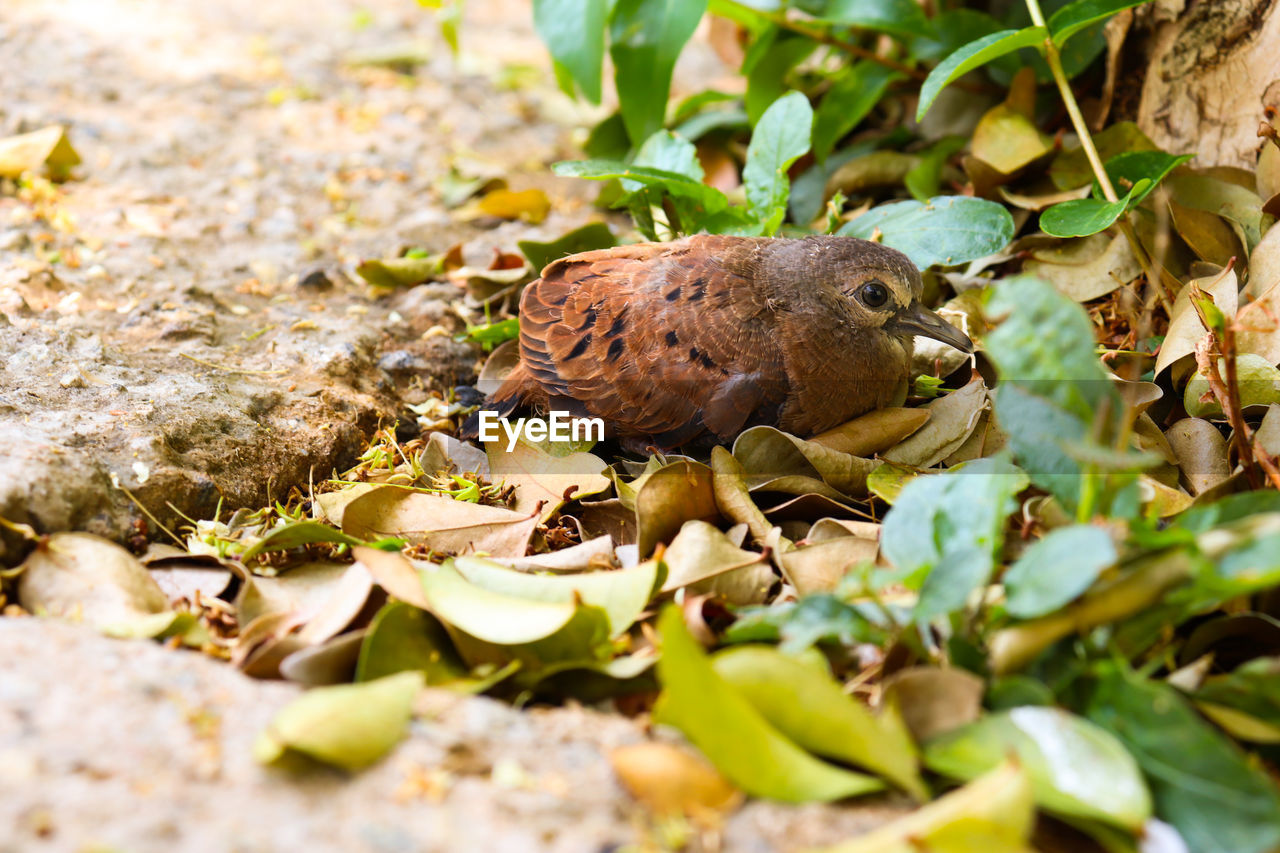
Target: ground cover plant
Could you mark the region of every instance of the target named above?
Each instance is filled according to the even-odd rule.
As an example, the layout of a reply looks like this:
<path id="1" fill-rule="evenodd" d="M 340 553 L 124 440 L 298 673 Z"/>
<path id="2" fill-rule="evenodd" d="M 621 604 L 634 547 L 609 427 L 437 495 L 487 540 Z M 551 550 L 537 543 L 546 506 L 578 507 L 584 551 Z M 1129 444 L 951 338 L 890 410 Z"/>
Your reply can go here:
<path id="1" fill-rule="evenodd" d="M 47 536 L 5 583 L 27 611 L 76 616 L 115 635 L 156 637 L 225 657 L 248 673 L 316 685 L 261 734 L 256 755 L 265 762 L 316 760 L 354 771 L 380 760 L 404 734 L 422 685 L 491 694 L 516 703 L 599 702 L 681 732 L 703 758 L 659 744 L 614 755 L 618 775 L 659 817 L 654 842 L 679 847 L 746 795 L 800 803 L 900 792 L 920 809 L 839 850 L 1178 850 L 1259 853 L 1280 849 L 1280 466 L 1280 306 L 1274 129 L 1266 132 L 1257 170 L 1199 167 L 1190 153 L 1159 150 L 1131 121 L 1110 119 L 1124 37 L 1139 1 L 919 5 L 910 0 L 535 1 L 532 14 L 565 89 L 593 103 L 606 98 L 607 55 L 618 107 L 591 130 L 582 158 L 555 163 L 555 174 L 598 182 L 600 209 L 626 215 L 496 257 L 488 269 L 466 267 L 456 250 L 367 260 L 358 271 L 372 288 L 391 289 L 434 279 L 457 282 L 469 316 L 468 337 L 490 352 L 480 385 L 512 365 L 519 292 L 548 261 L 586 249 L 704 232 L 765 236 L 834 233 L 879 241 L 904 252 L 925 272 L 927 300 L 980 345 L 976 357 L 921 341 L 909 401 L 808 439 L 757 426 L 709 453 L 629 455 L 616 445 L 476 447 L 455 438 L 477 395 L 461 388 L 416 407 L 417 422 L 385 426 L 353 468 L 295 489 L 270 507 L 194 520 L 141 558 L 85 533 Z M 667 96 L 675 61 L 704 17 L 720 50 L 740 63 L 742 92 L 703 91 L 674 103 Z M 474 182 L 457 193 L 488 215 L 540 219 L 547 200 Z M 66 157 L 65 140 L 52 134 L 26 165 Z M 77 582 L 89 565 L 102 588 L 88 600 Z"/>

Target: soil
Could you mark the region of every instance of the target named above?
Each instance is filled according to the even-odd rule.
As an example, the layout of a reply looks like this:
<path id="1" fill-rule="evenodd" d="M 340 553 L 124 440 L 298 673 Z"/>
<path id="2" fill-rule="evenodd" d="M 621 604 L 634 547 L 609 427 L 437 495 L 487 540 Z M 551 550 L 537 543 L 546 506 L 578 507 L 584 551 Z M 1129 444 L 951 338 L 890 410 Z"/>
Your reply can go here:
<path id="1" fill-rule="evenodd" d="M 442 282 L 378 295 L 353 275 L 359 259 L 463 244 L 468 261 L 479 264 L 522 239 L 550 239 L 602 214 L 589 204 L 592 187 L 551 177 L 545 164 L 574 154 L 583 129 L 600 116 L 556 92 L 525 2 L 466 0 L 461 55 L 451 56 L 431 12 L 411 0 L 7 0 L 0 16 L 0 136 L 63 123 L 83 160 L 70 183 L 7 189 L 0 203 L 0 517 L 46 532 L 82 528 L 123 541 L 239 506 L 254 507 L 349 463 L 377 423 L 413 422 L 405 407 L 474 377 L 480 353 L 459 341 L 458 286 Z M 579 708 L 515 710 L 486 699 L 429 694 L 430 711 L 390 759 L 353 778 L 318 770 L 299 776 L 257 766 L 249 756 L 252 738 L 299 687 L 250 679 L 221 662 L 151 643 L 108 640 L 84 628 L 36 619 L 0 618 L 0 851 L 227 851 L 607 850 L 653 838 L 649 821 L 613 780 L 608 749 L 647 736 L 631 719 Z M 794 849 L 843 840 L 903 811 L 901 803 L 883 800 L 840 807 L 747 803 L 703 847 L 742 850 Z M 452 176 L 503 176 L 513 189 L 541 188 L 551 197 L 551 212 L 541 224 L 468 218 L 444 203 Z M 719 68 L 706 50 L 684 67 L 704 81 Z M 0 542 L 0 566 L 21 557 L 16 537 Z M 353 60 L 397 53 L 400 71 Z"/>

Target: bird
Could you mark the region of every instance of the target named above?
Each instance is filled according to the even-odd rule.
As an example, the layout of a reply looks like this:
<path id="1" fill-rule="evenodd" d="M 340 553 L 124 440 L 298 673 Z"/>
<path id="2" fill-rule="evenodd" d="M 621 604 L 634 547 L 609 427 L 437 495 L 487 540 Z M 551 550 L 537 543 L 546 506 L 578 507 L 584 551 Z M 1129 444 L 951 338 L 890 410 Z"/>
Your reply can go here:
<path id="1" fill-rule="evenodd" d="M 972 353 L 971 339 L 920 303 L 923 286 L 919 270 L 905 254 L 876 242 L 836 235 L 781 238 L 702 234 L 668 242 L 647 242 L 579 253 L 550 262 L 522 294 L 519 312 L 519 361 L 483 406 L 503 418 L 521 408 L 603 419 L 608 436 L 667 450 L 702 441 L 728 441 L 749 426 L 769 425 L 802 438 L 811 437 L 869 411 L 904 401 L 915 335 L 927 336 Z"/>

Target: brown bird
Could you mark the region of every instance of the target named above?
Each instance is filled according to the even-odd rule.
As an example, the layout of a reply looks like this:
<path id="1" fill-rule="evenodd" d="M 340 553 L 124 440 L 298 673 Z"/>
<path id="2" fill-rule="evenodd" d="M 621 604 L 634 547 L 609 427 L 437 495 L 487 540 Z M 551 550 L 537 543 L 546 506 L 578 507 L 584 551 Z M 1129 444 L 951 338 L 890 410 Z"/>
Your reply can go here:
<path id="1" fill-rule="evenodd" d="M 904 398 L 915 335 L 926 335 L 971 353 L 970 339 L 919 302 L 923 286 L 918 269 L 904 254 L 879 244 L 850 237 L 822 236 L 794 239 L 701 235 L 669 243 L 645 243 L 577 254 L 550 263 L 521 296 L 519 362 L 484 407 L 505 416 L 521 406 L 603 418 L 611 435 L 671 448 L 708 436 L 727 440 L 748 426 L 764 424 L 807 437 Z"/>

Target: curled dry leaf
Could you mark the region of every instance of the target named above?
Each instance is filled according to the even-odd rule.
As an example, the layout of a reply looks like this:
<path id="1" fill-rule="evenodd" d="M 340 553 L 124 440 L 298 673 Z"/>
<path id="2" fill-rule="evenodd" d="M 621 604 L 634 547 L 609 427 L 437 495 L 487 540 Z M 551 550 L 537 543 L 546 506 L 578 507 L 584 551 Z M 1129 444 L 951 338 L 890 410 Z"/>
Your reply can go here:
<path id="1" fill-rule="evenodd" d="M 755 541 L 762 542 L 768 534 L 771 526 L 764 514 L 752 499 L 746 484 L 746 474 L 740 462 L 724 447 L 717 446 L 712 449 L 711 464 L 713 475 L 713 492 L 720 512 L 726 519 L 745 526 Z"/>
<path id="2" fill-rule="evenodd" d="M 288 680 L 311 686 L 319 686 L 346 683 L 352 681 L 366 631 L 362 629 L 339 635 L 312 646 L 300 649 L 290 654 L 281 660 L 278 667 L 281 676 Z"/>
<path id="3" fill-rule="evenodd" d="M 343 532 L 366 541 L 395 535 L 438 552 L 456 553 L 486 553 L 496 556 L 524 556 L 531 536 L 540 519 L 536 511 L 521 513 L 498 507 L 480 505 L 391 486 L 382 486 L 359 497 L 348 504 L 343 515 Z"/>
<path id="4" fill-rule="evenodd" d="M 1111 236 L 1101 233 L 1065 241 L 1061 246 L 1034 250 L 1024 265 L 1025 272 L 1048 281 L 1060 292 L 1078 302 L 1087 302 L 1104 296 L 1122 286 L 1131 283 L 1141 275 L 1142 269 L 1123 234 Z"/>
<path id="5" fill-rule="evenodd" d="M 783 549 L 777 556 L 786 580 L 802 595 L 830 592 L 834 591 L 843 577 L 852 569 L 864 563 L 874 563 L 879 550 L 878 525 L 867 525 L 876 529 L 869 535 L 851 535 L 847 532 L 842 536 L 827 538 L 787 550 Z M 813 538 L 814 532 L 811 528 L 809 535 Z"/>
<path id="6" fill-rule="evenodd" d="M 169 610 L 168 598 L 140 561 L 120 546 L 91 533 L 54 533 L 39 544 L 21 565 L 17 588 L 18 602 L 31 613 L 79 621 L 99 629 L 117 629 Z"/>
<path id="7" fill-rule="evenodd" d="M 570 547 L 546 553 L 522 557 L 491 558 L 493 562 L 526 572 L 579 572 L 595 569 L 610 569 L 615 561 L 614 545 L 612 539 L 607 535 L 600 535 Z"/>
<path id="8" fill-rule="evenodd" d="M 1199 495 L 1228 478 L 1231 473 L 1226 440 L 1218 428 L 1208 421 L 1200 418 L 1185 418 L 1176 422 L 1167 430 L 1166 437 L 1177 459 L 1183 482 L 1187 485 L 1192 495 Z"/>
<path id="9" fill-rule="evenodd" d="M 670 543 L 688 520 L 718 520 L 720 515 L 714 488 L 714 476 L 710 467 L 694 462 L 680 459 L 653 472 L 635 495 L 639 552 L 642 558 L 650 555 L 659 543 Z"/>
<path id="10" fill-rule="evenodd" d="M 1181 290 L 1175 300 L 1168 332 L 1160 349 L 1154 370 L 1157 376 L 1177 361 L 1194 353 L 1196 345 L 1207 333 L 1191 301 L 1191 284 Z M 1227 270 L 1220 274 L 1194 280 L 1207 296 L 1211 296 L 1218 309 L 1228 318 L 1235 316 L 1238 297 L 1238 281 L 1234 270 Z"/>
<path id="11" fill-rule="evenodd" d="M 859 457 L 871 457 L 897 444 L 924 426 L 931 416 L 926 408 L 891 407 L 873 411 L 812 437 L 809 441 L 846 454 Z"/>
<path id="12" fill-rule="evenodd" d="M 738 548 L 715 526 L 699 520 L 690 520 L 684 524 L 662 556 L 669 572 L 661 588 L 664 593 L 687 587 L 688 594 L 713 594 L 734 605 L 758 604 L 763 602 L 776 579 L 764 554 Z"/>
<path id="13" fill-rule="evenodd" d="M 733 811 L 742 801 L 742 794 L 704 758 L 685 748 L 659 742 L 644 742 L 614 749 L 609 755 L 610 764 L 624 787 L 651 812 L 659 816 L 685 815 L 705 825 L 717 825 L 719 816 Z"/>
<path id="14" fill-rule="evenodd" d="M 924 406 L 931 418 L 921 429 L 883 454 L 886 461 L 905 466 L 926 468 L 933 466 L 962 446 L 978 427 L 981 415 L 990 407 L 985 384 L 980 378 L 975 378 L 966 385 Z"/>
<path id="15" fill-rule="evenodd" d="M 793 494 L 818 493 L 840 501 L 844 495 L 858 496 L 866 494 L 866 478 L 880 463 L 836 450 L 822 444 L 798 438 L 769 426 L 757 426 L 744 431 L 735 440 L 732 452 L 748 475 L 748 486 L 751 491 L 775 491 Z"/>

